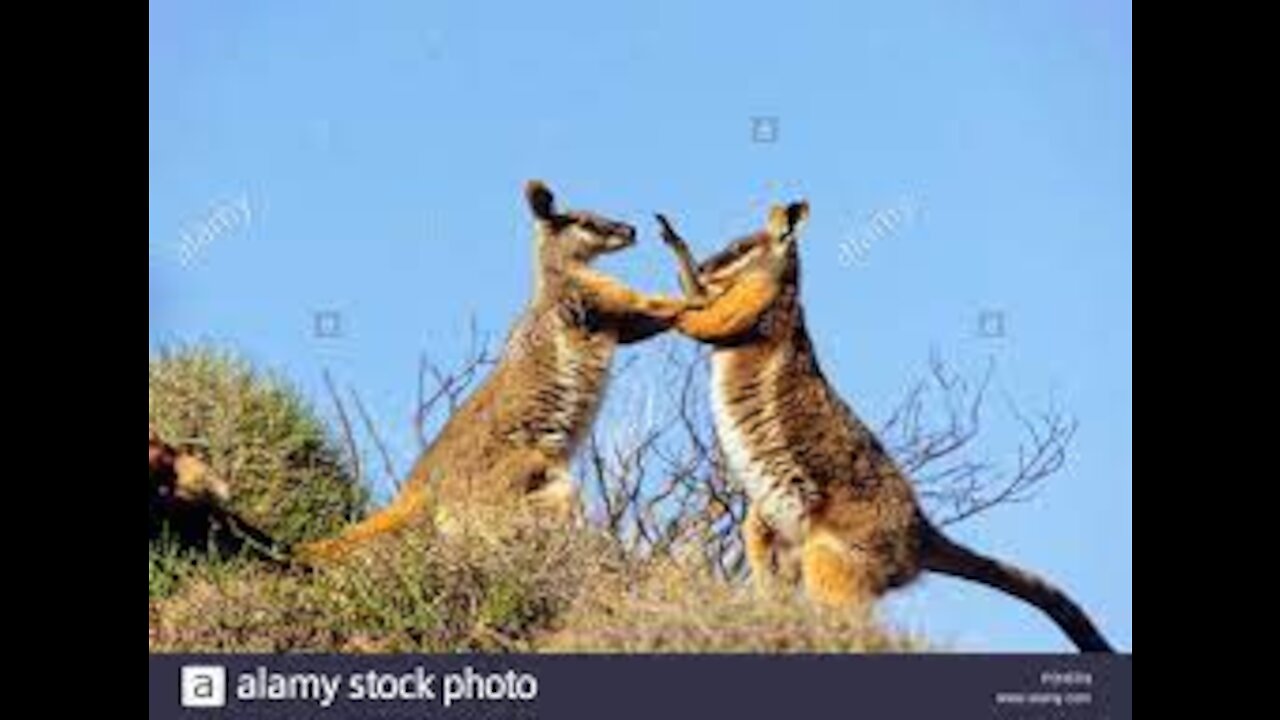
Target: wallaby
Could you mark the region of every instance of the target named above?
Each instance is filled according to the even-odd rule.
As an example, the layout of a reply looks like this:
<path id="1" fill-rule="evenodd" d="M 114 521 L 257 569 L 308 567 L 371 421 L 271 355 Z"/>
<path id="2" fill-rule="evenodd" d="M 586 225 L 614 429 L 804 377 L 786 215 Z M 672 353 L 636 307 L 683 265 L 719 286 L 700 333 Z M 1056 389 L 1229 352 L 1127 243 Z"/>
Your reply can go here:
<path id="1" fill-rule="evenodd" d="M 569 469 L 572 456 L 590 426 L 602 400 L 612 358 L 619 343 L 634 343 L 668 329 L 676 315 L 688 306 L 686 300 L 644 295 L 589 266 L 597 257 L 633 246 L 637 234 L 632 226 L 590 212 L 557 210 L 552 191 L 542 182 L 529 181 L 524 192 L 534 219 L 535 274 L 532 300 L 511 331 L 500 360 L 485 382 L 461 405 L 419 459 L 391 505 L 334 538 L 299 546 L 295 554 L 303 559 L 336 557 L 369 539 L 422 521 L 446 525 L 455 509 L 506 507 L 513 501 L 526 501 L 561 518 L 571 517 L 578 508 L 577 490 Z"/>
<path id="2" fill-rule="evenodd" d="M 178 449 L 162 439 L 153 428 L 149 428 L 149 540 L 154 541 L 167 536 L 185 547 L 203 551 L 212 549 L 224 555 L 239 555 L 247 549 L 263 559 L 276 560 L 274 540 L 224 506 L 231 496 L 229 485 L 195 455 Z"/>
<path id="3" fill-rule="evenodd" d="M 824 377 L 805 326 L 800 298 L 797 238 L 810 209 L 805 201 L 771 208 L 766 228 L 737 241 L 695 267 L 688 247 L 662 215 L 657 215 L 665 241 L 678 256 L 682 288 L 700 303 L 680 315 L 675 325 L 682 334 L 712 345 L 710 386 L 715 429 L 730 473 L 742 483 L 750 501 L 743 529 L 747 558 L 756 582 L 765 590 L 780 581 L 788 585 L 802 584 L 808 596 L 821 604 L 839 606 L 864 604 L 930 570 L 979 582 L 1029 602 L 1048 614 L 1082 651 L 1111 652 L 1111 647 L 1080 607 L 1063 592 L 1033 574 L 976 553 L 950 540 L 922 513 L 909 480 L 864 423 L 847 407 Z"/>

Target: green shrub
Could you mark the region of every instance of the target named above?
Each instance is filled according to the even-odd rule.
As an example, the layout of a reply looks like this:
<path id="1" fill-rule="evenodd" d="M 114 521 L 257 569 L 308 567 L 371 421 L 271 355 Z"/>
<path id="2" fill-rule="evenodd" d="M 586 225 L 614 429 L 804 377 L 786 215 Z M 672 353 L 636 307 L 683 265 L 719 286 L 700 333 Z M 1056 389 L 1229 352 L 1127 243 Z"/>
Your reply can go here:
<path id="1" fill-rule="evenodd" d="M 324 424 L 295 389 L 281 379 L 258 372 L 232 354 L 206 347 L 195 347 L 163 352 L 149 360 L 149 423 L 168 443 L 197 453 L 231 488 L 228 508 L 282 544 L 330 535 L 363 513 L 368 494 L 353 478 L 347 461 Z"/>

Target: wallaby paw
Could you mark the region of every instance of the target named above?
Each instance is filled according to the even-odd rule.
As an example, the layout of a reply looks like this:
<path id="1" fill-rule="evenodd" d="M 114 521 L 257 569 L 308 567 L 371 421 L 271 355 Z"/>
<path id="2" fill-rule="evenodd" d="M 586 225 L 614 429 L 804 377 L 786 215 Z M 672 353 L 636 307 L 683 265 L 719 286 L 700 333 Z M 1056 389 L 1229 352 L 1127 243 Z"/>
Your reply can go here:
<path id="1" fill-rule="evenodd" d="M 673 319 L 686 309 L 686 301 L 667 298 L 651 298 L 647 304 L 646 311 L 652 316 L 661 319 L 668 320 Z"/>
<path id="2" fill-rule="evenodd" d="M 685 248 L 687 243 L 676 233 L 665 216 L 660 213 L 656 213 L 655 217 L 660 226 L 660 235 L 663 242 L 668 245 L 674 248 Z"/>
<path id="3" fill-rule="evenodd" d="M 702 310 L 709 306 L 711 303 L 710 299 L 701 296 L 692 297 L 686 298 L 682 312 Z"/>

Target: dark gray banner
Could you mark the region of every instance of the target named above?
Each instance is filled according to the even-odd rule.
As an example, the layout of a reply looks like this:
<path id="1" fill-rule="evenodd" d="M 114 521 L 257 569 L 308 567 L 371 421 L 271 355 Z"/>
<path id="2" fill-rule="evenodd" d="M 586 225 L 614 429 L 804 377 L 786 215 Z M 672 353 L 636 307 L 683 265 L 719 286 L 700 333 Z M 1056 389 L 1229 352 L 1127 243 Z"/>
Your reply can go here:
<path id="1" fill-rule="evenodd" d="M 1132 655 L 964 655 L 930 654 L 849 656 L 438 655 L 151 655 L 149 661 L 149 709 L 151 718 L 528 718 L 636 720 L 666 720 L 670 718 L 884 718 L 936 718 L 950 720 L 1124 720 L 1132 717 Z"/>

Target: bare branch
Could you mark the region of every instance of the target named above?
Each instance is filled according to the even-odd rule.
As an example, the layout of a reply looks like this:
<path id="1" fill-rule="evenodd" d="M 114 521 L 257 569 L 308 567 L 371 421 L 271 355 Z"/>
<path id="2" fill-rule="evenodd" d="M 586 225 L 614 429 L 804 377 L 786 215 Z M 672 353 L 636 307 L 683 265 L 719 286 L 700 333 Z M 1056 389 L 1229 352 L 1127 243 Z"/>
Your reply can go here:
<path id="1" fill-rule="evenodd" d="M 360 452 L 345 407 L 327 368 L 322 371 L 324 382 L 337 411 L 348 453 L 351 459 L 355 479 L 358 484 L 363 484 L 364 478 L 361 467 Z"/>
<path id="2" fill-rule="evenodd" d="M 394 465 L 385 445 L 378 433 L 374 423 L 359 395 L 354 388 L 349 387 L 348 391 L 354 404 L 363 421 L 366 431 L 374 443 L 383 461 L 384 471 L 392 487 L 399 491 L 400 477 L 396 471 Z"/>
<path id="3" fill-rule="evenodd" d="M 976 442 L 984 426 L 983 413 L 995 368 L 991 361 L 975 383 L 947 366 L 937 353 L 931 353 L 928 377 L 912 386 L 882 426 L 882 432 L 901 467 L 913 477 L 922 501 L 932 507 L 939 525 L 953 524 L 1003 504 L 1013 504 L 1030 499 L 1041 482 L 1062 468 L 1076 424 L 1052 408 L 1032 418 L 1025 416 L 1007 396 L 1006 405 L 1024 434 L 1012 469 L 1007 469 L 983 456 Z"/>
<path id="4" fill-rule="evenodd" d="M 471 318 L 469 334 L 468 350 L 456 371 L 445 372 L 430 360 L 425 352 L 420 355 L 417 382 L 418 386 L 417 405 L 414 415 L 414 428 L 421 450 L 429 446 L 426 429 L 427 421 L 441 400 L 445 401 L 447 408 L 446 417 L 451 416 L 465 398 L 472 383 L 484 368 L 495 365 L 498 359 L 490 354 L 488 334 L 481 334 L 476 328 L 474 317 Z M 430 395 L 426 394 L 426 378 L 429 373 L 432 377 L 435 389 Z"/>
<path id="5" fill-rule="evenodd" d="M 604 410 L 605 419 L 587 435 L 575 466 L 590 520 L 631 552 L 646 555 L 675 555 L 703 558 L 712 571 L 727 579 L 741 579 L 748 569 L 740 530 L 749 504 L 743 488 L 728 474 L 707 406 L 707 349 L 675 341 L 651 346 L 618 364 L 611 374 L 613 386 L 637 387 L 636 369 L 642 366 L 653 387 L 621 398 L 614 395 Z M 1077 423 L 1052 406 L 1041 412 L 1023 412 L 1006 396 L 1004 405 L 1018 433 L 1016 448 L 1004 456 L 990 452 L 990 427 L 1005 427 L 1008 423 L 992 425 L 990 395 L 995 373 L 994 362 L 972 375 L 957 371 L 933 351 L 920 378 L 909 385 L 880 427 L 879 435 L 900 467 L 913 479 L 919 496 L 939 525 L 951 525 L 1002 505 L 1025 502 L 1064 465 Z M 472 318 L 466 355 L 448 371 L 420 356 L 414 427 L 421 448 L 429 447 L 427 423 L 442 406 L 451 415 L 463 402 L 486 367 L 497 363 Z M 392 462 L 358 396 L 351 395 L 389 475 L 394 472 Z M 326 373 L 353 457 L 358 455 L 347 415 Z M 618 402 L 636 403 L 634 407 L 618 406 Z"/>

